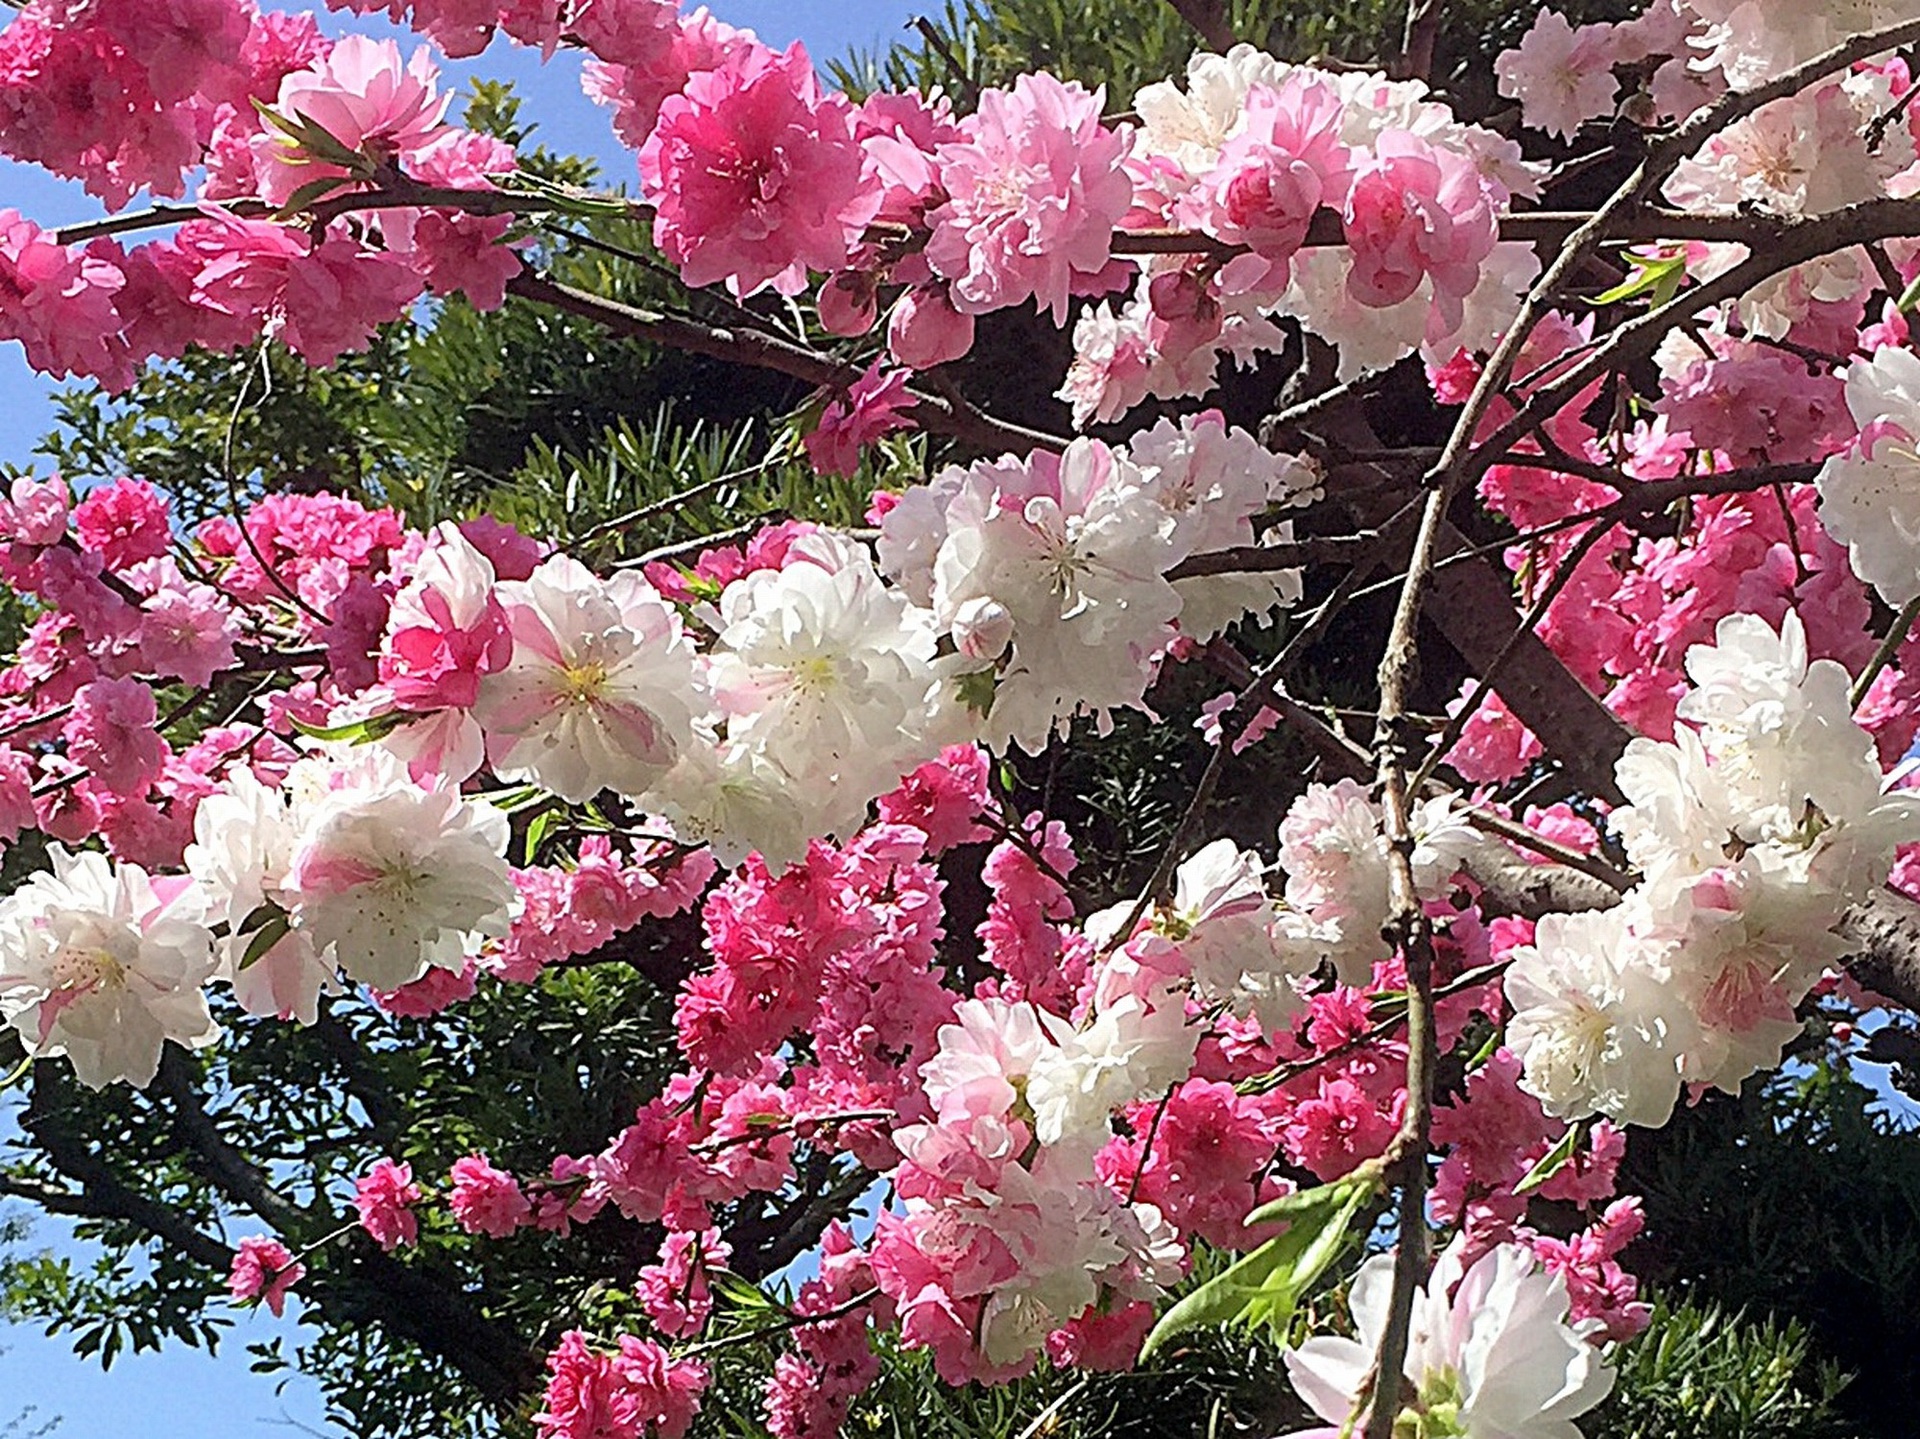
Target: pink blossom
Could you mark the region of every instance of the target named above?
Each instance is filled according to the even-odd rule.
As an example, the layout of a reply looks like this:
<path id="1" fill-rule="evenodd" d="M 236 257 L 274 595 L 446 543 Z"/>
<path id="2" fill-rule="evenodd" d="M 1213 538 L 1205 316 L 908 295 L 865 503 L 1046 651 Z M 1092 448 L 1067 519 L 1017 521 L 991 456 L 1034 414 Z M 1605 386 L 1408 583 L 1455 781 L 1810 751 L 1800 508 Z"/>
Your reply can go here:
<path id="1" fill-rule="evenodd" d="M 244 88 L 246 75 L 239 65 L 249 12 L 240 0 L 123 0 L 119 4 L 76 7 L 63 0 L 33 0 L 0 33 L 0 127 L 9 154 L 82 181 L 89 191 L 117 208 L 141 187 L 169 197 L 184 193 L 183 172 L 199 158 L 198 107 L 185 102 L 197 91 L 230 95 Z"/>
<path id="2" fill-rule="evenodd" d="M 954 308 L 975 315 L 1033 300 L 1063 326 L 1069 297 L 1108 268 L 1112 231 L 1131 203 L 1132 183 L 1123 166 L 1129 136 L 1100 124 L 1105 90 L 1088 91 L 1043 73 L 1021 75 L 1010 89 L 988 89 L 981 95 L 977 112 L 960 122 L 960 138 L 941 144 L 936 152 L 940 181 L 950 198 L 927 216 L 933 230 L 925 252 L 933 271 L 950 282 Z"/>
<path id="3" fill-rule="evenodd" d="M 43 483 L 25 475 L 13 479 L 8 496 L 0 501 L 0 536 L 13 543 L 31 546 L 44 546 L 57 543 L 66 534 L 71 503 L 66 485 L 57 476 Z"/>
<path id="4" fill-rule="evenodd" d="M 639 64 L 607 63 L 604 58 L 588 59 L 582 71 L 582 86 L 589 98 L 614 110 L 613 123 L 616 136 L 626 148 L 637 151 L 645 145 L 657 122 L 662 103 L 685 90 L 691 76 L 716 69 L 732 54 L 759 45 L 750 31 L 738 30 L 715 19 L 704 6 L 680 17 L 668 50 Z"/>
<path id="5" fill-rule="evenodd" d="M 413 1183 L 410 1165 L 382 1158 L 356 1181 L 354 1203 L 361 1227 L 386 1251 L 417 1243 L 418 1221 L 411 1207 L 422 1199 L 422 1190 Z"/>
<path id="6" fill-rule="evenodd" d="M 816 427 L 803 438 L 812 468 L 821 474 L 851 476 L 858 473 L 862 451 L 885 435 L 911 426 L 902 414 L 915 404 L 907 391 L 905 370 L 883 371 L 877 360 L 846 393 L 829 401 Z"/>
<path id="7" fill-rule="evenodd" d="M 285 76 L 273 108 L 289 120 L 310 122 L 362 158 L 368 168 L 360 175 L 303 151 L 286 133 L 269 124 L 252 139 L 260 196 L 275 204 L 285 204 L 297 189 L 320 178 L 367 179 L 380 167 L 400 163 L 439 136 L 450 97 L 438 94 L 436 70 L 425 47 L 418 48 L 410 62 L 403 62 L 397 44 L 350 34 L 308 68 Z"/>
<path id="8" fill-rule="evenodd" d="M 1541 9 L 1517 49 L 1504 50 L 1494 62 L 1500 94 L 1520 100 L 1526 125 L 1569 140 L 1585 121 L 1601 117 L 1613 109 L 1617 86 L 1607 40 L 1612 27 L 1603 24 L 1574 27 L 1557 11 Z"/>
<path id="9" fill-rule="evenodd" d="M 1305 240 L 1311 219 L 1322 205 L 1344 197 L 1350 178 L 1351 153 L 1339 138 L 1345 105 L 1332 86 L 1298 69 L 1286 77 L 1278 89 L 1256 84 L 1247 95 L 1245 123 L 1222 148 L 1215 167 L 1176 208 L 1179 219 L 1231 244 L 1245 244 L 1271 265 L 1262 285 L 1284 285 L 1290 258 Z"/>
<path id="10" fill-rule="evenodd" d="M 900 365 L 912 370 L 926 370 L 959 358 L 971 350 L 976 329 L 973 314 L 960 312 L 943 290 L 925 287 L 909 289 L 897 301 L 888 319 L 888 351 Z"/>
<path id="11" fill-rule="evenodd" d="M 700 1233 L 677 1232 L 668 1234 L 661 1247 L 658 1263 L 641 1268 L 635 1284 L 635 1295 L 659 1334 L 676 1338 L 691 1336 L 705 1327 L 714 1303 L 708 1272 L 725 1268 L 731 1252 L 718 1230 L 710 1229 Z"/>
<path id="12" fill-rule="evenodd" d="M 491 563 L 497 580 L 518 581 L 527 579 L 545 556 L 545 548 L 536 540 L 488 513 L 457 522 L 460 533 Z"/>
<path id="13" fill-rule="evenodd" d="M 171 541 L 168 504 L 155 487 L 149 483 L 124 478 L 86 493 L 73 512 L 73 524 L 83 547 L 99 555 L 108 569 L 119 572 L 138 562 L 164 554 Z"/>
<path id="14" fill-rule="evenodd" d="M 1088 1371 L 1123 1372 L 1134 1368 L 1146 1338 L 1158 1317 L 1154 1305 L 1138 1300 L 1114 1305 L 1110 1310 L 1092 1309 L 1047 1336 L 1047 1354 L 1054 1364 Z"/>
<path id="15" fill-rule="evenodd" d="M 1615 1257 L 1643 1231 L 1645 1220 L 1639 1199 L 1627 1198 L 1611 1203 L 1597 1222 L 1569 1240 L 1530 1235 L 1526 1241 L 1550 1272 L 1563 1277 L 1567 1285 L 1573 1321 L 1597 1319 L 1604 1339 L 1621 1343 L 1644 1332 L 1651 1319 L 1651 1306 L 1637 1299 L 1638 1281 L 1617 1264 Z"/>
<path id="16" fill-rule="evenodd" d="M 1457 326 L 1461 303 L 1479 281 L 1480 267 L 1498 239 L 1497 218 L 1478 172 L 1469 159 L 1448 148 L 1432 146 L 1407 131 L 1387 131 L 1376 139 L 1373 155 L 1359 161 L 1345 207 L 1345 236 L 1354 253 L 1346 289 L 1361 305 L 1387 307 L 1411 297 L 1424 277 L 1432 279 L 1435 301 Z"/>
<path id="17" fill-rule="evenodd" d="M 428 1018 L 472 997 L 476 990 L 479 967 L 471 960 L 458 970 L 433 965 L 419 978 L 394 990 L 371 990 L 371 998 L 386 1013 L 403 1018 Z"/>
<path id="18" fill-rule="evenodd" d="M 238 663 L 233 641 L 240 631 L 233 608 L 212 586 L 187 581 L 171 561 L 159 561 L 138 567 L 158 574 L 137 576 L 136 583 L 148 594 L 140 610 L 138 645 L 141 665 L 161 678 L 176 678 L 196 687 L 208 685 L 214 676 Z"/>
<path id="19" fill-rule="evenodd" d="M 157 709 L 151 688 L 134 679 L 98 679 L 86 686 L 74 700 L 74 711 L 62 728 L 70 761 L 85 768 L 97 781 L 115 791 L 128 794 L 144 792 L 163 767 L 169 750 L 165 738 L 156 730 Z"/>
<path id="20" fill-rule="evenodd" d="M 58 379 L 77 374 L 99 378 L 112 389 L 123 389 L 133 381 L 133 361 L 121 334 L 122 326 L 115 299 L 126 280 L 119 268 L 88 248 L 60 245 L 15 210 L 0 210 L 0 339 L 19 340 L 33 368 Z M 9 35 L 23 23 L 17 19 L 1 35 Z"/>
<path id="21" fill-rule="evenodd" d="M 332 235 L 288 270 L 286 286 L 280 298 L 285 323 L 282 335 L 288 345 L 314 366 L 329 366 L 344 353 L 365 348 L 378 326 L 401 317 L 421 292 L 421 279 L 404 259 L 339 235 Z"/>
<path id="22" fill-rule="evenodd" d="M 947 747 L 938 758 L 920 766 L 903 780 L 899 788 L 878 800 L 878 811 L 884 824 L 914 826 L 925 833 L 927 854 L 936 855 L 957 845 L 982 841 L 989 833 L 974 822 L 988 806 L 989 761 L 985 752 L 975 745 L 959 745 Z"/>
<path id="23" fill-rule="evenodd" d="M 483 1155 L 473 1154 L 456 1161 L 451 1170 L 452 1185 L 448 1198 L 449 1207 L 455 1219 L 466 1232 L 499 1239 L 508 1237 L 530 1220 L 532 1207 L 515 1176 L 491 1166 Z"/>
<path id="24" fill-rule="evenodd" d="M 724 280 L 740 296 L 770 285 L 784 294 L 799 293 L 810 271 L 841 270 L 878 205 L 878 194 L 862 183 L 862 153 L 853 133 L 853 110 L 843 95 L 821 93 L 804 46 L 796 43 L 781 55 L 759 46 L 735 51 L 714 70 L 694 74 L 681 94 L 667 99 L 639 157 L 643 194 L 656 208 L 654 243 L 678 265 L 687 284 L 700 287 Z"/>
<path id="25" fill-rule="evenodd" d="M 306 1268 L 280 1240 L 262 1236 L 249 1236 L 240 1240 L 233 1259 L 228 1285 L 231 1297 L 236 1302 L 263 1301 L 276 1318 L 282 1317 L 288 1292 L 305 1276 Z"/>
<path id="26" fill-rule="evenodd" d="M 541 1439 L 637 1439 L 658 1434 L 663 1439 L 681 1439 L 691 1424 L 710 1378 L 706 1367 L 693 1359 L 675 1359 L 656 1343 L 622 1335 L 615 1355 L 597 1353 L 580 1331 L 568 1331 L 548 1358 L 549 1379 L 543 1408 L 533 1419 Z"/>

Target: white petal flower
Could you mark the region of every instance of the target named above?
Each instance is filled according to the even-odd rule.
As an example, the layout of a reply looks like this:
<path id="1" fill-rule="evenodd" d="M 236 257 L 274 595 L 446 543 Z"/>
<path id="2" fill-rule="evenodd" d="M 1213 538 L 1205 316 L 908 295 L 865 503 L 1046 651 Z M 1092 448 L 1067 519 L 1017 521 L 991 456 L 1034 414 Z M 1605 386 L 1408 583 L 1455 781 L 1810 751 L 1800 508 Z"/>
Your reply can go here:
<path id="1" fill-rule="evenodd" d="M 158 889 L 143 869 L 129 864 L 115 866 L 97 852 L 70 854 L 55 845 L 52 872 L 38 874 L 0 902 L 0 1015 L 13 1025 L 30 1055 L 67 1055 L 80 1082 L 94 1089 L 122 1080 L 144 1087 L 155 1076 L 165 1040 L 196 1049 L 218 1036 L 202 987 L 216 964 L 199 894 L 183 880 L 164 881 Z"/>
<path id="2" fill-rule="evenodd" d="M 1164 575 L 1178 559 L 1171 518 L 1147 491 L 1139 468 L 1102 443 L 1082 439 L 1061 455 L 1036 454 L 1026 461 L 1009 458 L 943 474 L 931 489 L 945 500 L 931 595 L 935 624 L 943 631 L 978 611 L 971 601 L 992 600 L 1012 618 L 1012 643 L 1000 662 L 985 732 L 990 744 L 1015 743 L 1035 754 L 1079 713 L 1110 725 L 1112 709 L 1140 707 L 1157 658 L 1173 638 L 1180 599 Z M 890 565 L 908 563 L 923 550 L 928 501 L 897 506 L 883 527 L 882 554 Z M 907 572 L 895 570 L 911 589 Z"/>
<path id="3" fill-rule="evenodd" d="M 431 966 L 459 970 L 485 939 L 507 933 L 516 896 L 505 860 L 509 828 L 504 814 L 481 802 L 464 800 L 451 787 L 419 785 L 384 751 L 365 749 L 327 775 L 328 789 L 307 803 L 295 802 L 300 835 L 282 890 L 296 929 L 309 935 L 316 949 L 356 980 L 382 990 L 396 989 L 420 977 Z"/>
<path id="4" fill-rule="evenodd" d="M 1888 346 L 1846 368 L 1846 400 L 1863 437 L 1854 449 L 1826 461 L 1817 478 L 1822 522 L 1835 539 L 1848 546 L 1853 570 L 1893 605 L 1903 605 L 1920 593 L 1920 440 L 1920 358 L 1903 346 Z"/>
<path id="5" fill-rule="evenodd" d="M 525 582 L 497 586 L 514 632 L 513 658 L 504 670 L 483 678 L 474 712 L 487 732 L 493 765 L 502 778 L 530 780 L 573 802 L 584 802 L 604 788 L 635 796 L 643 794 L 670 769 L 690 733 L 698 699 L 693 650 L 675 611 L 638 575 L 628 570 L 602 581 L 569 556 L 547 559 Z"/>
<path id="6" fill-rule="evenodd" d="M 227 926 L 228 933 L 217 942 L 221 977 L 230 983 L 239 1002 L 250 1014 L 295 1018 L 307 1025 L 316 1021 L 320 993 L 338 988 L 333 968 L 316 950 L 310 932 L 290 929 L 244 969 L 243 959 L 268 918 L 260 913 L 265 906 L 283 907 L 286 897 L 283 887 L 300 837 L 284 793 L 263 783 L 242 765 L 229 772 L 223 790 L 202 800 L 195 813 L 195 842 L 186 849 L 185 862 L 204 899 L 208 924 Z"/>
<path id="7" fill-rule="evenodd" d="M 1698 1026 L 1683 989 L 1672 982 L 1671 943 L 1638 931 L 1632 901 L 1612 910 L 1548 915 L 1539 920 L 1533 944 L 1515 948 L 1504 988 L 1514 1013 L 1507 1026 L 1506 1042 L 1523 1064 L 1522 1087 L 1539 1099 L 1548 1113 L 1570 1121 L 1598 1113 L 1620 1122 L 1657 1127 L 1666 1121 L 1678 1096 L 1682 1056 L 1696 1036 Z"/>
<path id="8" fill-rule="evenodd" d="M 929 737 L 936 725 L 941 693 L 932 616 L 884 584 L 865 549 L 822 536 L 797 545 L 784 569 L 755 571 L 728 585 L 720 600 L 721 630 L 707 669 L 716 707 L 726 720 L 728 743 L 758 750 L 790 776 L 797 788 L 833 790 L 852 827 L 865 818 L 867 804 L 940 750 Z"/>
<path id="9" fill-rule="evenodd" d="M 1443 1253 L 1414 1301 L 1404 1373 L 1412 1398 L 1396 1417 L 1395 1433 L 1447 1434 L 1459 1439 L 1580 1439 L 1574 1419 L 1597 1406 L 1610 1391 L 1615 1374 L 1591 1339 L 1594 1321 L 1569 1322 L 1570 1302 L 1564 1277 L 1546 1272 L 1532 1252 L 1517 1244 L 1498 1245 L 1463 1270 L 1464 1234 Z M 1362 1266 L 1349 1294 L 1357 1337 L 1316 1336 L 1285 1354 L 1289 1378 L 1307 1404 L 1332 1426 L 1352 1421 L 1385 1328 L 1394 1266 L 1393 1255 L 1377 1255 Z"/>

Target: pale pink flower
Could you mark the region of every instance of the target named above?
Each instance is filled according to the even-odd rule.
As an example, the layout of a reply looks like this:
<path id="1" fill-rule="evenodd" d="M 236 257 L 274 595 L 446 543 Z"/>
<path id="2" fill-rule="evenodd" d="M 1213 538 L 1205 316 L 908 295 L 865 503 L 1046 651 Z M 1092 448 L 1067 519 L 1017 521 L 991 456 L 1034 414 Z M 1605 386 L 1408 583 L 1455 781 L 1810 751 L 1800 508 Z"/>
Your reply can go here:
<path id="1" fill-rule="evenodd" d="M 1224 144 L 1214 169 L 1175 207 L 1178 219 L 1230 243 L 1246 244 L 1277 271 L 1261 283 L 1285 282 L 1288 259 L 1304 242 L 1311 219 L 1323 203 L 1336 203 L 1344 196 L 1350 176 L 1351 153 L 1340 138 L 1345 109 L 1337 90 L 1304 70 L 1290 72 L 1278 88 L 1257 84 L 1248 93 L 1244 126 Z"/>
<path id="2" fill-rule="evenodd" d="M 950 199 L 928 216 L 933 229 L 925 254 L 934 271 L 951 282 L 954 306 L 966 314 L 981 314 L 1032 299 L 1064 326 L 1069 298 L 1109 267 L 1111 233 L 1132 202 L 1132 183 L 1124 167 L 1129 135 L 1100 124 L 1105 90 L 1088 91 L 1045 74 L 1020 75 L 1012 89 L 989 89 L 982 94 L 977 112 L 961 122 L 961 138 L 940 145 L 936 153 L 940 180 Z"/>
<path id="3" fill-rule="evenodd" d="M 1492 252 L 1498 237 L 1497 220 L 1481 177 L 1470 159 L 1404 131 L 1389 131 L 1376 138 L 1373 158 L 1361 161 L 1345 206 L 1345 234 L 1354 256 L 1347 282 L 1348 293 L 1361 304 L 1382 309 L 1411 298 L 1423 278 L 1432 278 L 1436 304 L 1451 312 L 1450 324 L 1458 326 L 1461 303 L 1478 284 L 1481 264 Z"/>
<path id="4" fill-rule="evenodd" d="M 289 120 L 313 123 L 372 167 L 397 164 L 438 137 L 444 129 L 444 115 L 451 96 L 437 93 L 437 71 L 423 46 L 405 63 L 395 42 L 350 35 L 309 68 L 290 74 L 282 81 L 274 109 Z M 323 178 L 352 178 L 349 171 L 308 153 L 283 132 L 269 124 L 251 140 L 261 196 L 282 205 L 304 184 Z"/>
<path id="5" fill-rule="evenodd" d="M 1584 122 L 1607 114 L 1613 107 L 1618 84 L 1612 70 L 1613 59 L 1608 53 L 1611 27 L 1603 24 L 1574 27 L 1557 11 L 1541 10 L 1517 49 L 1504 50 L 1494 62 L 1500 95 L 1519 100 L 1526 125 L 1568 140 Z"/>
<path id="6" fill-rule="evenodd" d="M 924 370 L 960 358 L 971 349 L 975 334 L 974 315 L 958 311 L 949 296 L 938 288 L 918 287 L 905 291 L 889 316 L 888 349 L 893 358 L 909 370 Z"/>

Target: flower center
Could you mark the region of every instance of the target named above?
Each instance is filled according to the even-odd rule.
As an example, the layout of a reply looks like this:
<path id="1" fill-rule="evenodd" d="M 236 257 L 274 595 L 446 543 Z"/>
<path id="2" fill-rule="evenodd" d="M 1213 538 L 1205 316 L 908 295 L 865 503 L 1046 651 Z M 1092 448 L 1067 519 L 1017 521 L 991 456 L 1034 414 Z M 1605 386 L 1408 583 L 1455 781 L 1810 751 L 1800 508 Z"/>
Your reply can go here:
<path id="1" fill-rule="evenodd" d="M 52 966 L 53 991 L 77 997 L 104 989 L 124 987 L 126 975 L 125 967 L 104 948 L 69 948 L 62 949 Z"/>
<path id="2" fill-rule="evenodd" d="M 597 659 L 579 663 L 569 662 L 563 664 L 560 675 L 559 698 L 565 705 L 590 706 L 598 702 L 608 679 L 607 666 Z"/>

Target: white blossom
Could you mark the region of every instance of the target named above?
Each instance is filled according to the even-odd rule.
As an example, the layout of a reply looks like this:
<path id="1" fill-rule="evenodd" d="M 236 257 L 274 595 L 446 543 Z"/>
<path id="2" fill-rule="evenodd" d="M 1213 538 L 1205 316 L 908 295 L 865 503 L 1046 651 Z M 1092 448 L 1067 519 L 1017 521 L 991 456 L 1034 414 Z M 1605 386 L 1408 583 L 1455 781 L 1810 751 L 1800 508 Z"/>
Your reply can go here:
<path id="1" fill-rule="evenodd" d="M 218 1036 L 202 987 L 215 968 L 212 942 L 198 893 L 183 879 L 155 883 L 138 865 L 114 865 L 98 852 L 70 853 L 53 845 L 51 872 L 38 873 L 0 902 L 0 1013 L 16 1030 L 28 1054 L 40 1057 L 67 1055 L 80 1082 L 96 1090 L 119 1080 L 143 1087 L 154 1078 L 165 1041 L 196 1049 Z"/>
<path id="2" fill-rule="evenodd" d="M 936 643 L 931 614 L 883 583 L 866 549 L 822 534 L 800 542 L 783 569 L 754 571 L 728 585 L 720 600 L 721 630 L 707 670 L 716 708 L 726 718 L 728 743 L 758 750 L 788 775 L 800 791 L 826 790 L 837 798 L 840 822 L 819 832 L 841 832 L 859 826 L 869 802 L 939 750 L 934 735 L 942 702 L 941 676 L 934 666 Z"/>
<path id="3" fill-rule="evenodd" d="M 487 733 L 489 754 L 501 778 L 532 781 L 573 802 L 584 802 L 604 788 L 635 796 L 643 794 L 670 769 L 690 732 L 699 697 L 692 646 L 675 611 L 636 573 L 625 570 L 603 581 L 569 556 L 556 555 L 541 564 L 525 582 L 505 582 L 496 588 L 513 628 L 513 657 L 505 669 L 483 678 L 474 712 Z"/>
<path id="4" fill-rule="evenodd" d="M 1580 1439 L 1574 1420 L 1600 1403 L 1610 1391 L 1615 1374 L 1593 1341 L 1599 1320 L 1571 1321 L 1566 1279 L 1546 1272 L 1532 1252 L 1517 1243 L 1497 1246 L 1464 1268 L 1465 1234 L 1445 1250 L 1414 1300 L 1403 1372 L 1411 1398 L 1397 1415 L 1394 1431 L 1467 1439 Z M 1348 1294 L 1356 1337 L 1314 1336 L 1285 1354 L 1288 1375 L 1300 1397 L 1329 1425 L 1346 1426 L 1354 1419 L 1386 1326 L 1395 1257 L 1376 1254 L 1363 1265 Z"/>
<path id="5" fill-rule="evenodd" d="M 1870 359 L 1854 362 L 1845 371 L 1846 402 L 1863 436 L 1853 449 L 1826 461 L 1817 478 L 1821 520 L 1834 539 L 1847 545 L 1853 570 L 1891 604 L 1901 606 L 1920 594 L 1920 439 L 1920 358 L 1902 345 L 1878 348 Z"/>
<path id="6" fill-rule="evenodd" d="M 316 1021 L 320 993 L 337 987 L 334 969 L 317 950 L 309 930 L 288 928 L 248 965 L 244 958 L 264 927 L 285 914 L 285 884 L 300 837 L 284 792 L 261 782 L 250 769 L 238 765 L 227 775 L 222 790 L 203 799 L 195 811 L 195 841 L 186 850 L 185 862 L 203 897 L 208 924 L 227 927 L 225 936 L 216 942 L 220 976 L 232 986 L 237 1001 L 250 1014 L 296 1018 L 305 1025 Z"/>
<path id="7" fill-rule="evenodd" d="M 1293 942 L 1317 942 L 1335 966 L 1342 983 L 1360 987 L 1368 982 L 1374 962 L 1387 956 L 1381 932 L 1391 912 L 1387 842 L 1380 810 L 1357 782 L 1345 778 L 1332 785 L 1312 784 L 1293 802 L 1281 824 L 1279 862 L 1287 876 L 1285 894 L 1288 905 L 1310 924 L 1289 927 Z M 1470 855 L 1485 843 L 1444 796 L 1414 805 L 1410 818 L 1415 844 L 1412 860 L 1416 891 L 1424 898 L 1439 898 Z"/>
<path id="8" fill-rule="evenodd" d="M 465 800 L 450 786 L 416 784 L 386 752 L 363 747 L 343 762 L 307 761 L 308 773 L 293 777 L 299 838 L 281 889 L 295 928 L 307 934 L 318 951 L 355 980 L 386 991 L 411 983 L 433 965 L 458 971 L 486 939 L 507 934 L 516 896 L 505 858 L 509 830 L 505 815 L 483 802 Z"/>
<path id="9" fill-rule="evenodd" d="M 1694 1041 L 1698 1026 L 1686 994 L 1673 981 L 1671 946 L 1636 931 L 1630 903 L 1611 910 L 1543 916 L 1531 944 L 1514 948 L 1504 990 L 1514 1013 L 1507 1026 L 1506 1043 L 1523 1063 L 1522 1085 L 1551 1114 L 1570 1121 L 1598 1113 L 1620 1122 L 1657 1127 L 1665 1122 L 1679 1093 L 1682 1052 Z"/>

